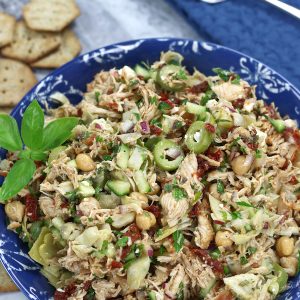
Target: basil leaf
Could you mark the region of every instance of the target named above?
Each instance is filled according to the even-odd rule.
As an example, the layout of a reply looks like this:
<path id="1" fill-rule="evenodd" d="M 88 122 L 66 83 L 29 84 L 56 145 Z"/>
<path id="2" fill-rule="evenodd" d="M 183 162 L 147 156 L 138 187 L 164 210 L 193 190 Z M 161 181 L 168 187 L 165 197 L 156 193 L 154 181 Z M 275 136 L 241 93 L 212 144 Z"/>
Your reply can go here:
<path id="1" fill-rule="evenodd" d="M 174 247 L 177 253 L 180 251 L 183 245 L 184 241 L 184 237 L 181 231 L 179 230 L 178 230 L 174 232 L 172 236 L 173 236 L 174 243 Z"/>
<path id="2" fill-rule="evenodd" d="M 48 156 L 46 152 L 45 154 L 45 152 L 36 150 L 37 151 L 31 151 L 31 155 L 30 155 L 32 160 L 37 161 L 44 161 L 46 160 Z"/>
<path id="3" fill-rule="evenodd" d="M 29 183 L 33 176 L 36 170 L 36 167 L 33 161 L 29 159 L 23 159 L 19 160 L 15 163 L 5 179 L 5 180 L 1 188 L 0 195 L 0 199 L 3 200 L 7 200 L 14 196 L 20 191 Z"/>
<path id="4" fill-rule="evenodd" d="M 22 120 L 21 133 L 25 145 L 31 149 L 36 150 L 40 149 L 42 145 L 43 139 L 44 117 L 44 113 L 37 101 L 38 100 L 33 100 L 33 102 L 29 105 L 24 114 L 24 116 Z"/>
<path id="5" fill-rule="evenodd" d="M 12 151 L 17 151 L 22 149 L 22 141 L 19 132 L 17 123 L 15 119 L 10 116 L 1 114 L 0 117 L 0 146 L 7 150 Z"/>
<path id="6" fill-rule="evenodd" d="M 44 130 L 44 136 L 43 141 L 42 150 L 49 150 L 59 146 L 63 143 L 70 137 L 72 129 L 78 124 L 78 118 L 72 117 L 67 117 L 63 118 L 60 118 L 53 121 L 46 126 Z"/>

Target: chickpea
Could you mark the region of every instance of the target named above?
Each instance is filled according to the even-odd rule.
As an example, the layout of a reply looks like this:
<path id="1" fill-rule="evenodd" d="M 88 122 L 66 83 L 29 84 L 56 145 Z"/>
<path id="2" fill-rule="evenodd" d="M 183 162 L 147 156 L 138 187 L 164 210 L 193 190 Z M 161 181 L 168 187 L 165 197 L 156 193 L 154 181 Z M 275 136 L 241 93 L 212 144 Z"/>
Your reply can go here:
<path id="1" fill-rule="evenodd" d="M 282 257 L 280 260 L 280 264 L 285 270 L 289 276 L 295 276 L 297 272 L 298 262 L 297 258 L 293 257 Z"/>
<path id="2" fill-rule="evenodd" d="M 230 238 L 230 233 L 227 231 L 218 231 L 216 234 L 215 238 L 215 242 L 218 247 L 221 246 L 227 248 L 232 246 L 233 242 Z"/>
<path id="3" fill-rule="evenodd" d="M 14 202 L 10 202 L 5 205 L 5 211 L 10 220 L 18 222 L 22 222 L 25 210 L 25 205 L 23 204 L 19 201 L 12 201 Z"/>
<path id="4" fill-rule="evenodd" d="M 95 168 L 96 167 L 94 162 L 91 157 L 86 154 L 81 153 L 76 156 L 76 163 L 78 168 L 83 171 L 88 172 L 94 170 Z"/>
<path id="5" fill-rule="evenodd" d="M 239 175 L 241 176 L 245 174 L 250 170 L 252 163 L 253 162 L 247 162 L 246 164 L 246 157 L 245 155 L 241 155 L 235 158 L 231 161 L 231 166 L 235 174 Z"/>
<path id="6" fill-rule="evenodd" d="M 144 194 L 137 192 L 133 192 L 128 196 L 133 199 L 139 201 L 141 203 L 141 207 L 144 208 L 146 208 L 148 205 L 148 200 L 147 196 L 144 195 Z"/>
<path id="7" fill-rule="evenodd" d="M 286 236 L 281 236 L 276 242 L 276 251 L 278 256 L 281 257 L 285 256 L 289 256 L 293 253 L 294 249 L 294 239 Z"/>
<path id="8" fill-rule="evenodd" d="M 156 224 L 156 219 L 154 215 L 151 212 L 145 211 L 142 212 L 144 213 L 136 215 L 136 223 L 138 228 L 142 230 L 148 230 L 153 226 Z"/>
<path id="9" fill-rule="evenodd" d="M 210 185 L 209 188 L 209 192 L 214 198 L 219 199 L 220 197 L 220 195 L 217 190 L 217 183 L 214 183 Z"/>

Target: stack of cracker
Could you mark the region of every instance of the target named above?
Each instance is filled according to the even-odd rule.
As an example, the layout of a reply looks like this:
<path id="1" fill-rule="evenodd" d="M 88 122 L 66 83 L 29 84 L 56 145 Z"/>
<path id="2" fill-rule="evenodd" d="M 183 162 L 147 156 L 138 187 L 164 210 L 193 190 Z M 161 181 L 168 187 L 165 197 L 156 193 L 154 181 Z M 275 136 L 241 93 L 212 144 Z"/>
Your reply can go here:
<path id="1" fill-rule="evenodd" d="M 1 55 L 0 60 L 0 113 L 8 113 L 37 82 L 35 75 L 31 68 L 56 68 L 64 64 L 78 55 L 81 50 L 80 42 L 71 29 L 67 27 L 74 19 L 78 17 L 80 12 L 74 0 L 32 0 L 23 7 L 23 14 L 24 20 L 17 21 L 13 16 L 0 12 L 0 51 Z M 14 283 L 13 283 L 0 263 L 0 292 L 10 292 L 18 290 Z"/>
<path id="2" fill-rule="evenodd" d="M 80 12 L 76 4 L 75 0 L 53 0 L 49 1 L 41 0 L 32 0 L 23 7 L 23 14 L 24 20 L 16 20 L 13 16 L 0 12 L 0 51 L 1 55 L 0 60 L 0 112 L 9 112 L 22 98 L 26 93 L 37 81 L 31 68 L 44 68 L 49 69 L 59 67 L 75 57 L 80 53 L 81 49 L 80 42 L 73 32 L 68 26 L 79 16 Z"/>

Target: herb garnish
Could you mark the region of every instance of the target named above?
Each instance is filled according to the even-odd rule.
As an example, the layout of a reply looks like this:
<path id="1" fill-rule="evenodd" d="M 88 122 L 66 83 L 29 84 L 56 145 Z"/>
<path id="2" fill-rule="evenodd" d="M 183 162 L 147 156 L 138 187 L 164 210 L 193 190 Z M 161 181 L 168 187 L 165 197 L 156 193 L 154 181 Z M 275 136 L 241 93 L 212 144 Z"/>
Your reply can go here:
<path id="1" fill-rule="evenodd" d="M 15 163 L 5 179 L 0 192 L 0 201 L 5 201 L 14 196 L 28 184 L 36 171 L 35 160 L 39 161 L 47 159 L 48 151 L 57 147 L 64 143 L 69 137 L 73 128 L 78 124 L 78 118 L 72 117 L 67 117 L 54 120 L 45 127 L 44 126 L 44 113 L 37 101 L 35 99 L 28 107 L 25 112 L 22 120 L 21 131 L 21 137 L 19 132 L 16 120 L 7 115 L 0 115 L 0 146 L 9 151 L 19 152 L 18 154 L 19 160 Z M 22 139 L 26 147 L 27 148 L 23 149 Z"/>
<path id="2" fill-rule="evenodd" d="M 178 253 L 181 249 L 183 245 L 184 241 L 184 237 L 181 230 L 178 230 L 176 231 L 172 234 L 174 242 L 174 247 L 176 252 Z"/>

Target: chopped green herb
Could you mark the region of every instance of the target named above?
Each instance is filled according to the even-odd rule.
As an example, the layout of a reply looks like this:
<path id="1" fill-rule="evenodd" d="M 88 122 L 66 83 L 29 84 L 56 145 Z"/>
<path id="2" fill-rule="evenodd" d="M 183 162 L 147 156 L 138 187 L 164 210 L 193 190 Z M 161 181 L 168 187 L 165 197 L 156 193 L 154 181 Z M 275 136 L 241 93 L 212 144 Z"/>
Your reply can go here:
<path id="1" fill-rule="evenodd" d="M 93 218 L 89 217 L 88 216 L 88 221 L 91 222 L 94 220 Z"/>
<path id="2" fill-rule="evenodd" d="M 187 197 L 187 194 L 184 189 L 178 187 L 174 187 L 172 193 L 172 194 L 175 199 L 176 200 L 178 201 L 182 199 Z"/>
<path id="3" fill-rule="evenodd" d="M 223 194 L 225 190 L 224 187 L 224 185 L 222 181 L 218 179 L 217 182 L 217 191 L 219 194 Z"/>
<path id="4" fill-rule="evenodd" d="M 184 241 L 184 237 L 182 233 L 182 231 L 178 230 L 176 231 L 172 234 L 174 242 L 174 247 L 177 253 L 180 252 L 181 249 L 183 245 Z"/>
<path id="5" fill-rule="evenodd" d="M 194 200 L 193 202 L 195 202 L 199 200 L 200 200 L 201 197 L 203 193 L 201 192 L 203 191 L 199 191 L 195 193 Z"/>
<path id="6" fill-rule="evenodd" d="M 157 230 L 156 233 L 157 236 L 161 236 L 163 233 L 163 232 L 162 228 L 161 228 Z"/>
<path id="7" fill-rule="evenodd" d="M 97 90 L 95 93 L 95 99 L 98 104 L 100 100 L 100 98 L 99 100 L 100 94 L 99 90 L 98 92 Z"/>
<path id="8" fill-rule="evenodd" d="M 111 161 L 112 160 L 112 156 L 110 155 L 103 155 L 103 157 L 102 157 L 104 161 Z"/>
<path id="9" fill-rule="evenodd" d="M 169 184 L 165 184 L 164 186 L 164 190 L 167 192 L 171 192 L 173 188 L 173 185 L 168 183 Z"/>
<path id="10" fill-rule="evenodd" d="M 123 235 L 123 233 L 119 231 L 115 230 L 112 231 L 114 235 L 118 237 Z"/>
<path id="11" fill-rule="evenodd" d="M 216 96 L 212 90 L 207 90 L 209 91 L 206 91 L 204 96 L 202 96 L 200 103 L 203 106 L 205 106 L 209 100 L 210 100 L 216 97 Z"/>
<path id="12" fill-rule="evenodd" d="M 139 109 L 143 104 L 143 98 L 139 99 L 136 103 L 136 104 L 138 107 Z"/>
<path id="13" fill-rule="evenodd" d="M 171 105 L 166 102 L 162 101 L 158 104 L 158 109 L 162 111 L 170 110 L 172 108 Z"/>
<path id="14" fill-rule="evenodd" d="M 137 121 L 141 120 L 141 115 L 138 113 L 134 113 L 132 114 L 136 117 Z"/>
<path id="15" fill-rule="evenodd" d="M 93 288 L 91 286 L 87 291 L 87 293 L 84 297 L 85 300 L 94 300 L 95 298 L 95 292 Z"/>
<path id="16" fill-rule="evenodd" d="M 188 101 L 188 99 L 183 99 L 181 102 L 182 105 L 185 105 Z"/>
<path id="17" fill-rule="evenodd" d="M 223 268 L 224 274 L 226 275 L 230 275 L 231 273 L 229 268 L 228 265 L 224 265 Z"/>
<path id="18" fill-rule="evenodd" d="M 104 240 L 102 244 L 101 251 L 100 249 L 100 254 L 105 255 L 107 254 L 108 247 L 108 243 L 109 244 L 107 240 Z"/>
<path id="19" fill-rule="evenodd" d="M 126 236 L 124 236 L 118 240 L 116 244 L 117 247 L 124 247 L 126 246 L 128 241 L 128 237 Z"/>
<path id="20" fill-rule="evenodd" d="M 186 72 L 182 69 L 180 69 L 177 73 L 175 77 L 176 77 L 176 79 L 182 80 L 186 80 L 187 78 Z"/>
<path id="21" fill-rule="evenodd" d="M 210 252 L 210 256 L 215 260 L 219 259 L 221 255 L 221 253 L 219 249 L 217 249 L 219 248 L 215 249 Z"/>
<path id="22" fill-rule="evenodd" d="M 158 118 L 157 119 L 153 119 L 150 121 L 150 125 L 154 125 L 158 127 L 162 128 L 162 125 Z"/>
<path id="23" fill-rule="evenodd" d="M 245 256 L 241 256 L 240 259 L 240 263 L 243 265 L 247 264 L 248 262 L 247 258 Z"/>
<path id="24" fill-rule="evenodd" d="M 218 75 L 222 80 L 227 81 L 229 80 L 230 76 L 232 73 L 230 71 L 222 69 L 223 68 L 213 68 L 212 71 Z"/>
<path id="25" fill-rule="evenodd" d="M 139 80 L 135 79 L 137 80 L 130 80 L 129 83 L 129 87 L 132 87 L 139 83 Z"/>
<path id="26" fill-rule="evenodd" d="M 179 288 L 176 294 L 176 300 L 184 300 L 184 285 L 182 281 L 179 285 Z"/>
<path id="27" fill-rule="evenodd" d="M 167 251 L 165 247 L 162 245 L 161 245 L 159 249 L 159 254 L 162 255 Z"/>
<path id="28" fill-rule="evenodd" d="M 113 219 L 110 217 L 108 217 L 105 221 L 105 223 L 110 224 L 112 224 L 113 223 Z"/>
<path id="29" fill-rule="evenodd" d="M 256 253 L 257 249 L 256 247 L 251 247 L 251 246 L 247 248 L 247 251 L 249 255 Z"/>
<path id="30" fill-rule="evenodd" d="M 235 203 L 238 204 L 236 205 L 247 207 L 254 207 L 254 206 L 244 201 L 239 201 Z"/>
<path id="31" fill-rule="evenodd" d="M 240 84 L 240 76 L 237 74 L 236 73 L 235 77 L 231 82 L 231 83 L 236 84 Z"/>
<path id="32" fill-rule="evenodd" d="M 149 100 L 151 104 L 153 104 L 157 105 L 158 104 L 158 100 L 156 96 L 150 97 L 150 100 Z"/>
<path id="33" fill-rule="evenodd" d="M 221 211 L 222 217 L 224 221 L 227 221 L 228 220 L 227 215 L 228 214 L 224 211 Z"/>
<path id="34" fill-rule="evenodd" d="M 241 213 L 237 211 L 233 211 L 235 212 L 231 212 L 231 216 L 233 220 L 239 219 L 243 218 L 241 216 Z"/>
<path id="35" fill-rule="evenodd" d="M 96 142 L 103 142 L 104 141 L 103 137 L 97 136 L 96 138 Z"/>
<path id="36" fill-rule="evenodd" d="M 175 129 L 179 129 L 183 127 L 183 125 L 181 121 L 175 121 L 174 126 Z"/>
<path id="37" fill-rule="evenodd" d="M 262 156 L 262 151 L 260 149 L 256 149 L 255 152 L 255 157 L 257 158 L 261 158 Z"/>
<path id="38" fill-rule="evenodd" d="M 300 187 L 295 190 L 294 189 L 294 193 L 300 193 Z"/>

